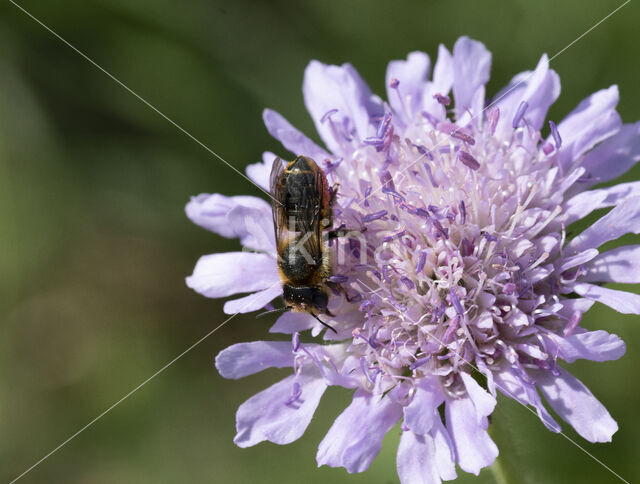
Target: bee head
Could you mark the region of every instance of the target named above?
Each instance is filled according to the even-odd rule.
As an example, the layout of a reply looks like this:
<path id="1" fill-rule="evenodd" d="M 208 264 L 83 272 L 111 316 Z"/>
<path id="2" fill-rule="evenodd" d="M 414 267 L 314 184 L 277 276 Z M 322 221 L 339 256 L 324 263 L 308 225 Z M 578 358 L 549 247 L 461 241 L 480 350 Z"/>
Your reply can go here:
<path id="1" fill-rule="evenodd" d="M 314 309 L 319 312 L 326 312 L 328 304 L 328 296 L 326 292 L 323 288 L 316 286 L 292 286 L 288 284 L 283 284 L 283 297 L 286 305 L 293 307 L 295 310 L 308 311 Z"/>

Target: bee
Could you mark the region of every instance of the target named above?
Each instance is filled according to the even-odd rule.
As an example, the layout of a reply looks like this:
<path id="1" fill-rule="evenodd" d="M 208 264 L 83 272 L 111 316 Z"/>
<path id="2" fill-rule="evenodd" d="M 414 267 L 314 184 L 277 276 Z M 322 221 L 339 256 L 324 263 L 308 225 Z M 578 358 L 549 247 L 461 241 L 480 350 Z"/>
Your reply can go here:
<path id="1" fill-rule="evenodd" d="M 318 317 L 319 313 L 331 315 L 328 309 L 328 291 L 329 279 L 332 274 L 332 264 L 328 241 L 336 235 L 330 231 L 333 220 L 332 206 L 337 192 L 337 187 L 330 189 L 324 172 L 310 157 L 298 156 L 284 167 L 281 158 L 275 158 L 270 178 L 273 217 L 278 258 L 278 267 L 283 286 L 283 299 L 287 310 L 309 313 L 325 326 L 335 332 L 333 328 Z"/>

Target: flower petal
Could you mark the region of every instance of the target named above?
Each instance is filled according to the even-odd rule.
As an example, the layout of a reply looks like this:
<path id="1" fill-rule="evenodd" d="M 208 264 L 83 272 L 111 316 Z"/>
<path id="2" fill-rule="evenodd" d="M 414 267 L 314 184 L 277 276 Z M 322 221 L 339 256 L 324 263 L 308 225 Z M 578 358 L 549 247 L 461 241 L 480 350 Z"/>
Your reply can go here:
<path id="1" fill-rule="evenodd" d="M 566 202 L 563 208 L 563 212 L 557 220 L 567 225 L 581 219 L 595 210 L 612 206 L 617 206 L 629 198 L 640 196 L 640 182 L 633 182 L 629 183 L 623 183 L 610 187 L 582 192 L 571 198 Z"/>
<path id="2" fill-rule="evenodd" d="M 397 465 L 398 475 L 402 484 L 441 484 L 441 479 L 435 461 L 435 445 L 432 437 L 428 434 L 424 435 L 419 435 L 409 430 L 403 432 L 401 436 L 397 452 Z"/>
<path id="3" fill-rule="evenodd" d="M 232 379 L 238 379 L 264 370 L 268 368 L 280 368 L 293 366 L 294 356 L 292 350 L 292 343 L 284 341 L 256 341 L 245 343 L 238 343 L 224 349 L 216 356 L 215 366 L 222 377 Z"/>
<path id="4" fill-rule="evenodd" d="M 415 115 L 419 113 L 425 93 L 425 88 L 430 68 L 430 60 L 428 55 L 422 52 L 412 52 L 407 56 L 407 60 L 395 60 L 390 62 L 387 68 L 385 83 L 386 81 L 387 98 L 391 107 L 397 115 L 404 121 L 405 125 L 410 123 Z M 398 87 L 394 89 L 390 86 L 392 79 L 397 79 L 399 83 Z"/>
<path id="5" fill-rule="evenodd" d="M 488 392 L 482 388 L 470 374 L 461 371 L 460 375 L 467 390 L 469 398 L 471 399 L 476 410 L 477 422 L 480 426 L 484 417 L 486 417 L 492 413 L 497 403 L 495 398 Z"/>
<path id="6" fill-rule="evenodd" d="M 613 135 L 621 129 L 621 119 L 615 109 L 619 99 L 618 88 L 614 85 L 606 89 L 598 91 L 582 101 L 557 127 L 563 142 L 558 152 L 558 161 L 561 166 L 566 168 L 571 163 L 578 160 L 580 156 L 600 142 Z M 553 137 L 549 137 L 546 141 L 551 142 Z"/>
<path id="7" fill-rule="evenodd" d="M 250 398 L 239 407 L 236 416 L 236 422 L 237 434 L 233 441 L 240 447 L 249 447 L 266 440 L 282 445 L 290 443 L 300 438 L 308 426 L 320 400 L 327 386 L 316 369 L 305 369 L 300 375 L 291 375 Z M 299 398 L 292 403 L 288 403 L 295 388 L 293 383 L 298 383 L 301 392 Z"/>
<path id="8" fill-rule="evenodd" d="M 640 283 L 640 245 L 633 246 L 623 246 L 603 253 L 598 256 L 589 264 L 585 268 L 588 273 L 579 280 L 589 282 L 606 282 L 629 283 Z"/>
<path id="9" fill-rule="evenodd" d="M 239 207 L 243 207 L 248 210 L 252 210 L 261 217 L 271 213 L 270 205 L 264 200 L 260 198 L 251 196 L 239 196 L 229 197 L 218 194 L 201 194 L 196 197 L 192 197 L 190 201 L 185 208 L 186 214 L 193 222 L 202 227 L 213 232 L 228 238 L 243 237 L 247 235 L 247 231 L 242 231 L 238 232 L 238 227 L 230 225 L 228 216 L 229 212 L 235 208 Z"/>
<path id="10" fill-rule="evenodd" d="M 341 153 L 343 144 L 345 140 L 342 133 L 334 135 L 332 122 L 339 132 L 345 128 L 345 123 L 348 123 L 347 132 L 353 129 L 361 141 L 368 136 L 371 117 L 383 115 L 382 103 L 373 96 L 368 86 L 353 67 L 349 63 L 341 66 L 327 65 L 312 60 L 305 70 L 303 89 L 305 104 L 314 121 L 317 131 L 329 149 L 334 153 Z M 322 119 L 329 111 L 335 109 L 339 110 L 329 119 Z"/>
<path id="11" fill-rule="evenodd" d="M 569 254 L 574 254 L 592 248 L 597 248 L 604 243 L 616 239 L 625 234 L 630 233 L 640 234 L 640 197 L 632 197 L 627 199 L 608 213 L 591 225 L 567 244 L 565 252 Z"/>
<path id="12" fill-rule="evenodd" d="M 611 334 L 603 330 L 586 331 L 573 334 L 565 337 L 554 334 L 548 334 L 544 336 L 549 352 L 561 358 L 569 363 L 582 359 L 601 362 L 605 361 L 616 360 L 624 355 L 626 348 L 625 343 L 617 335 Z"/>
<path id="13" fill-rule="evenodd" d="M 543 404 L 535 387 L 531 384 L 522 380 L 519 376 L 517 376 L 511 368 L 505 366 L 499 371 L 494 373 L 494 378 L 496 386 L 503 394 L 519 402 L 524 405 L 531 405 L 536 408 L 536 412 L 544 425 L 553 432 L 558 433 L 561 431 L 561 427 L 553 418 Z"/>
<path id="14" fill-rule="evenodd" d="M 485 85 L 489 81 L 491 64 L 491 54 L 481 42 L 472 40 L 467 37 L 460 37 L 455 44 L 453 51 L 454 74 L 453 87 L 453 92 L 455 103 L 455 113 L 460 125 L 464 125 L 470 119 L 469 112 L 474 116 L 478 115 L 484 107 Z"/>
<path id="15" fill-rule="evenodd" d="M 273 137 L 281 142 L 285 148 L 297 156 L 303 154 L 310 157 L 316 161 L 319 162 L 329 157 L 328 153 L 294 127 L 281 115 L 275 111 L 266 108 L 263 112 L 263 119 L 268 131 Z"/>
<path id="16" fill-rule="evenodd" d="M 388 396 L 373 395 L 359 388 L 355 393 L 352 402 L 335 421 L 327 434 L 320 444 L 316 458 L 319 465 L 327 465 L 333 467 L 345 467 L 349 473 L 362 472 L 367 469 L 381 449 L 383 436 L 400 420 L 402 413 L 402 408 Z"/>
<path id="17" fill-rule="evenodd" d="M 310 314 L 290 311 L 281 315 L 269 330 L 270 333 L 279 333 L 292 334 L 296 332 L 301 332 L 313 328 L 318 322 Z"/>
<path id="18" fill-rule="evenodd" d="M 427 83 L 424 97 L 422 109 L 438 120 L 444 120 L 446 116 L 446 108 L 435 99 L 434 95 L 439 94 L 444 96 L 448 95 L 452 88 L 454 76 L 454 67 L 453 58 L 451 54 L 445 46 L 441 44 L 438 51 L 438 58 L 435 65 L 433 75 L 433 81 Z"/>
<path id="19" fill-rule="evenodd" d="M 586 283 L 580 283 L 572 286 L 573 291 L 584 297 L 604 304 L 612 308 L 621 313 L 628 314 L 640 314 L 640 295 L 635 294 L 624 291 L 610 289 L 603 287 Z"/>
<path id="20" fill-rule="evenodd" d="M 245 170 L 248 177 L 259 186 L 267 191 L 271 191 L 270 182 L 270 175 L 273 163 L 276 158 L 275 154 L 267 151 L 263 153 L 262 157 L 263 161 L 258 163 L 248 165 Z"/>
<path id="21" fill-rule="evenodd" d="M 415 390 L 415 394 L 411 402 L 404 409 L 404 425 L 417 434 L 422 435 L 427 434 L 431 429 L 436 419 L 440 418 L 436 408 L 444 401 L 444 396 L 438 378 L 423 377 L 419 382 Z"/>
<path id="22" fill-rule="evenodd" d="M 445 408 L 447 427 L 455 446 L 458 458 L 458 464 L 465 471 L 478 475 L 481 469 L 492 464 L 498 454 L 498 449 L 487 433 L 488 422 L 486 417 L 482 417 L 482 423 L 478 423 L 478 416 L 474 404 L 470 398 L 447 400 Z"/>
<path id="23" fill-rule="evenodd" d="M 449 433 L 439 417 L 434 423 L 433 427 L 430 432 L 434 440 L 435 448 L 435 460 L 440 475 L 443 480 L 452 480 L 456 478 L 455 449 Z"/>
<path id="24" fill-rule="evenodd" d="M 507 138 L 513 130 L 512 123 L 518 109 L 522 102 L 526 102 L 528 106 L 524 116 L 530 126 L 537 130 L 541 129 L 548 110 L 558 97 L 560 93 L 560 82 L 559 77 L 555 71 L 549 69 L 549 60 L 545 53 L 539 61 L 534 71 L 529 71 L 518 74 L 511 81 L 496 97 L 495 104 L 500 110 L 500 116 L 496 131 L 501 138 Z"/>
<path id="25" fill-rule="evenodd" d="M 617 431 L 618 427 L 605 408 L 581 382 L 562 368 L 558 368 L 559 375 L 555 376 L 549 372 L 545 372 L 536 378 L 537 384 L 546 399 L 555 411 L 559 415 L 568 423 L 573 426 L 577 433 L 590 442 L 610 442 L 613 434 Z"/>
<path id="26" fill-rule="evenodd" d="M 590 178 L 584 181 L 579 183 L 581 187 L 587 187 L 614 179 L 626 172 L 640 160 L 640 121 L 633 124 L 627 124 L 622 127 L 618 133 L 605 140 L 586 155 L 582 163 Z"/>
<path id="27" fill-rule="evenodd" d="M 231 252 L 214 254 L 202 256 L 198 261 L 192 275 L 186 278 L 187 285 L 204 296 L 214 298 L 225 297 L 233 294 L 251 292 L 267 288 L 279 282 L 276 260 L 272 257 L 266 254 L 247 252 Z"/>
<path id="28" fill-rule="evenodd" d="M 268 288 L 238 299 L 227 301 L 224 305 L 223 309 L 224 313 L 229 314 L 247 313 L 262 309 L 271 301 L 282 293 L 282 288 L 280 283 L 277 283 Z"/>

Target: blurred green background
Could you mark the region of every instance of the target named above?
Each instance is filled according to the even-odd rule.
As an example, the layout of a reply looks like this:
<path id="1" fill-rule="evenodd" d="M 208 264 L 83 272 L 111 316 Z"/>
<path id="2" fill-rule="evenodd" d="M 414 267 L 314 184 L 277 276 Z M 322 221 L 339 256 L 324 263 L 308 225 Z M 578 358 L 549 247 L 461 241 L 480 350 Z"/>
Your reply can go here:
<path id="1" fill-rule="evenodd" d="M 10 481 L 226 318 L 221 301 L 205 299 L 186 288 L 184 280 L 201 254 L 238 249 L 237 242 L 212 235 L 190 223 L 182 210 L 189 197 L 202 192 L 259 195 L 257 190 L 8 2 L 0 2 L 0 460 L 0 480 Z M 287 155 L 267 134 L 260 117 L 263 107 L 275 108 L 308 134 L 314 133 L 301 99 L 303 67 L 313 58 L 330 63 L 352 62 L 376 92 L 383 94 L 386 62 L 423 49 L 434 58 L 440 41 L 451 48 L 457 37 L 465 34 L 483 41 L 494 54 L 489 94 L 494 93 L 517 72 L 534 67 L 543 51 L 554 55 L 622 2 L 609 0 L 538 1 L 392 1 L 108 0 L 19 0 L 25 8 L 242 171 L 268 149 Z M 395 458 L 398 430 L 389 433 L 382 452 L 367 473 L 349 477 L 343 469 L 316 468 L 315 449 L 333 419 L 349 401 L 348 391 L 330 389 L 303 439 L 285 448 L 267 443 L 244 451 L 233 444 L 235 407 L 284 373 L 274 371 L 240 381 L 224 381 L 213 368 L 213 357 L 230 343 L 265 338 L 271 321 L 247 315 L 232 321 L 24 477 L 21 482 L 74 483 L 158 482 L 285 483 L 313 482 L 396 483 Z M 622 93 L 619 111 L 626 123 L 640 119 L 637 21 L 640 16 L 640 3 L 632 2 L 552 62 L 562 79 L 562 95 L 549 114 L 557 121 L 589 93 L 617 82 Z M 627 340 L 627 356 L 618 362 L 574 364 L 572 369 L 606 405 L 621 427 L 611 444 L 589 445 L 565 425 L 567 435 L 632 483 L 639 479 L 640 396 L 636 371 L 640 366 L 640 321 L 597 306 L 583 319 L 585 327 L 608 329 Z M 565 438 L 548 432 L 529 411 L 503 399 L 495 415 L 510 431 L 523 482 L 616 482 L 616 478 Z M 477 478 L 465 475 L 460 482 L 494 482 L 486 470 Z M 639 169 L 625 178 L 640 179 Z"/>

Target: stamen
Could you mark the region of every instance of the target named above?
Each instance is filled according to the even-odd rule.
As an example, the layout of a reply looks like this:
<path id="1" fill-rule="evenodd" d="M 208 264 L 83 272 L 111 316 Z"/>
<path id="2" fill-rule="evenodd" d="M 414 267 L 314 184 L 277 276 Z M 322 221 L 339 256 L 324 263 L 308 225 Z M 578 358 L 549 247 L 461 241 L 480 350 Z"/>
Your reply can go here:
<path id="1" fill-rule="evenodd" d="M 522 101 L 519 106 L 514 116 L 514 118 L 512 124 L 513 129 L 516 129 L 519 125 L 529 105 L 526 101 Z"/>
<path id="2" fill-rule="evenodd" d="M 395 192 L 395 187 L 392 176 L 388 170 L 383 170 L 379 177 L 384 189 L 390 190 L 394 190 Z"/>
<path id="3" fill-rule="evenodd" d="M 298 351 L 300 347 L 300 336 L 299 332 L 295 332 L 293 335 L 292 340 L 292 345 L 293 351 L 294 353 Z"/>
<path id="4" fill-rule="evenodd" d="M 382 239 L 383 242 L 388 242 L 395 239 L 402 237 L 406 232 L 406 230 L 403 230 L 396 233 L 385 236 Z"/>
<path id="5" fill-rule="evenodd" d="M 408 277 L 404 276 L 399 279 L 406 285 L 408 289 L 412 289 L 416 286 L 415 285 Z"/>
<path id="6" fill-rule="evenodd" d="M 301 395 L 302 392 L 300 384 L 298 382 L 294 382 L 291 396 L 285 401 L 285 405 L 290 405 L 297 401 Z"/>
<path id="7" fill-rule="evenodd" d="M 440 94 L 441 93 L 437 93 L 433 95 L 433 98 L 437 100 L 437 102 L 443 105 L 444 106 L 449 106 L 451 102 L 451 100 L 449 96 Z"/>
<path id="8" fill-rule="evenodd" d="M 557 150 L 561 147 L 562 143 L 562 139 L 556 125 L 553 121 L 549 120 L 549 124 L 551 131 L 552 136 L 554 140 L 556 147 Z"/>
<path id="9" fill-rule="evenodd" d="M 489 110 L 487 117 L 487 125 L 490 135 L 493 136 L 495 132 L 500 116 L 500 110 L 498 107 L 494 107 Z"/>
<path id="10" fill-rule="evenodd" d="M 331 109 L 325 113 L 321 118 L 321 123 L 323 123 L 328 119 L 334 114 L 338 112 L 338 109 Z"/>
<path id="11" fill-rule="evenodd" d="M 333 282 L 334 283 L 346 283 L 349 279 L 347 276 L 343 275 L 336 274 L 329 277 L 329 281 Z"/>
<path id="12" fill-rule="evenodd" d="M 422 164 L 424 165 L 426 171 L 429 178 L 429 180 L 434 188 L 438 188 L 439 186 L 434 177 L 432 173 L 430 165 L 427 163 Z"/>
<path id="13" fill-rule="evenodd" d="M 392 78 L 389 84 L 390 87 L 394 89 L 397 89 L 399 85 L 400 81 L 396 78 Z"/>
<path id="14" fill-rule="evenodd" d="M 450 290 L 450 300 L 456 311 L 460 316 L 464 316 L 464 310 L 461 304 L 455 288 L 453 286 Z"/>
<path id="15" fill-rule="evenodd" d="M 437 129 L 442 132 L 449 135 L 454 138 L 458 139 L 470 145 L 475 145 L 475 140 L 473 137 L 471 132 L 467 129 L 448 122 L 442 122 L 438 124 Z"/>
<path id="16" fill-rule="evenodd" d="M 415 268 L 416 272 L 416 273 L 420 273 L 423 269 L 425 265 L 426 261 L 426 251 L 423 250 L 420 254 L 420 256 L 417 264 Z"/>
<path id="17" fill-rule="evenodd" d="M 390 123 L 392 117 L 391 113 L 387 112 L 383 117 L 378 127 L 377 132 L 376 134 L 377 138 L 383 138 L 385 134 Z"/>
<path id="18" fill-rule="evenodd" d="M 480 163 L 470 154 L 465 151 L 460 150 L 458 157 L 463 164 L 473 170 L 478 170 L 480 167 Z"/>
<path id="19" fill-rule="evenodd" d="M 362 218 L 362 222 L 365 223 L 369 223 L 373 221 L 378 220 L 382 218 L 388 214 L 387 210 L 383 210 L 376 212 L 367 214 Z"/>
<path id="20" fill-rule="evenodd" d="M 466 222 L 466 209 L 464 201 L 461 201 L 459 205 L 461 218 L 461 223 L 463 226 Z"/>

